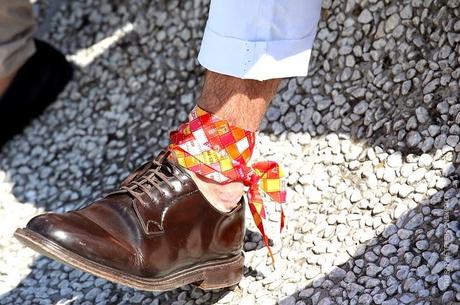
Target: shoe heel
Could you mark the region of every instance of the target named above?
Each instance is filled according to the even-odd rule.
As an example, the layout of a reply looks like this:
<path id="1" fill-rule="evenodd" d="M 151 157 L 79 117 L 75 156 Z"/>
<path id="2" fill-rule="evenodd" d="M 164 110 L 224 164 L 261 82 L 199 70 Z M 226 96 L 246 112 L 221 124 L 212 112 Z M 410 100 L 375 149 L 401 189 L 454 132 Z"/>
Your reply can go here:
<path id="1" fill-rule="evenodd" d="M 233 262 L 224 265 L 218 266 L 213 267 L 208 270 L 204 271 L 204 281 L 195 284 L 201 289 L 206 290 L 216 289 L 228 287 L 235 285 L 239 283 L 243 275 L 244 267 L 244 257 L 242 253 L 239 258 Z"/>

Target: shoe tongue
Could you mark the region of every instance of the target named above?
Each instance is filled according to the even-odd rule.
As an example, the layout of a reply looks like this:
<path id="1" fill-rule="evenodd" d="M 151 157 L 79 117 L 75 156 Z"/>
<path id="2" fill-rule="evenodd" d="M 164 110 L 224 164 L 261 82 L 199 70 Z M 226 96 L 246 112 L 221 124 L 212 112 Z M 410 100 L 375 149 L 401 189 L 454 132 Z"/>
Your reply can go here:
<path id="1" fill-rule="evenodd" d="M 155 159 L 158 163 L 161 163 L 160 172 L 164 174 L 169 177 L 173 176 L 173 173 L 177 172 L 179 170 L 177 166 L 175 166 L 175 165 L 170 158 L 171 154 L 170 155 L 170 151 L 161 151 Z"/>
<path id="2" fill-rule="evenodd" d="M 168 160 L 164 160 L 160 169 L 161 173 L 165 174 L 168 178 L 169 177 L 173 176 L 174 171 L 174 167 Z"/>

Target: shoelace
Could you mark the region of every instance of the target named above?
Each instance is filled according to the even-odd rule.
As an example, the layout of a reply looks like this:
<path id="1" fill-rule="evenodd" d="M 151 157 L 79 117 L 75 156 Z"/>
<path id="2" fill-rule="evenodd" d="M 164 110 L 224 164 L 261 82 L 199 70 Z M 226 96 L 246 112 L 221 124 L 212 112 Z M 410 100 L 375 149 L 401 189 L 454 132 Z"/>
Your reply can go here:
<path id="1" fill-rule="evenodd" d="M 170 153 L 168 150 L 167 152 L 161 155 L 157 158 L 143 165 L 136 170 L 129 176 L 125 180 L 120 188 L 126 191 L 141 202 L 145 204 L 145 200 L 140 196 L 145 193 L 151 201 L 154 201 L 153 194 L 154 189 L 158 190 L 160 193 L 164 193 L 161 183 L 163 183 L 172 190 L 174 187 L 167 176 L 161 170 L 167 170 L 169 174 L 179 180 L 181 180 L 178 175 L 174 171 L 172 166 L 165 162 Z M 138 192 L 139 189 L 142 192 Z"/>

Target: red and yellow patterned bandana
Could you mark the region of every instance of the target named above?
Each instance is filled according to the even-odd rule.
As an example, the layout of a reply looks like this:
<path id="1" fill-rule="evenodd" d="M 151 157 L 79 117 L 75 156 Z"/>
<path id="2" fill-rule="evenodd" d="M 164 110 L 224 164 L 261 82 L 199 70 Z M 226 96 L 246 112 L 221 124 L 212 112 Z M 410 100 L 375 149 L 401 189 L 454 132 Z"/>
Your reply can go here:
<path id="1" fill-rule="evenodd" d="M 175 156 L 179 165 L 195 173 L 206 177 L 222 184 L 238 181 L 249 187 L 248 197 L 249 205 L 255 223 L 262 235 L 264 242 L 274 263 L 274 259 L 264 229 L 262 219 L 266 219 L 264 206 L 259 187 L 275 201 L 279 203 L 284 203 L 286 198 L 285 186 L 282 180 L 283 173 L 280 167 L 276 162 L 270 161 L 255 162 L 251 166 L 247 165 L 252 155 L 255 143 L 255 133 L 229 124 L 226 120 L 221 119 L 206 111 L 196 106 L 189 115 L 189 121 L 180 125 L 176 131 L 171 132 L 169 149 Z M 284 226 L 284 213 L 281 207 L 280 231 Z"/>

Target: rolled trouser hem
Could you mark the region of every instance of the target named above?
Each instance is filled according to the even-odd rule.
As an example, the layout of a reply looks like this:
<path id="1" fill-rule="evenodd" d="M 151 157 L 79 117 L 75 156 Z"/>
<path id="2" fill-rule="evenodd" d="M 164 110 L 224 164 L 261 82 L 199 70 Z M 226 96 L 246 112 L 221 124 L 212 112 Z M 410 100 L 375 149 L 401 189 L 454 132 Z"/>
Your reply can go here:
<path id="1" fill-rule="evenodd" d="M 35 53 L 36 49 L 33 37 L 28 37 L 26 38 L 17 40 L 11 43 L 9 43 L 7 47 L 0 47 L 0 58 L 2 58 L 0 65 L 0 78 L 8 76 L 15 72 Z"/>
<path id="2" fill-rule="evenodd" d="M 250 41 L 219 35 L 207 26 L 205 30 L 200 51 L 198 57 L 199 63 L 208 70 L 219 73 L 244 79 L 266 80 L 268 79 L 304 76 L 308 75 L 308 68 L 311 52 L 316 32 L 316 28 L 306 36 L 300 39 L 265 41 Z"/>

